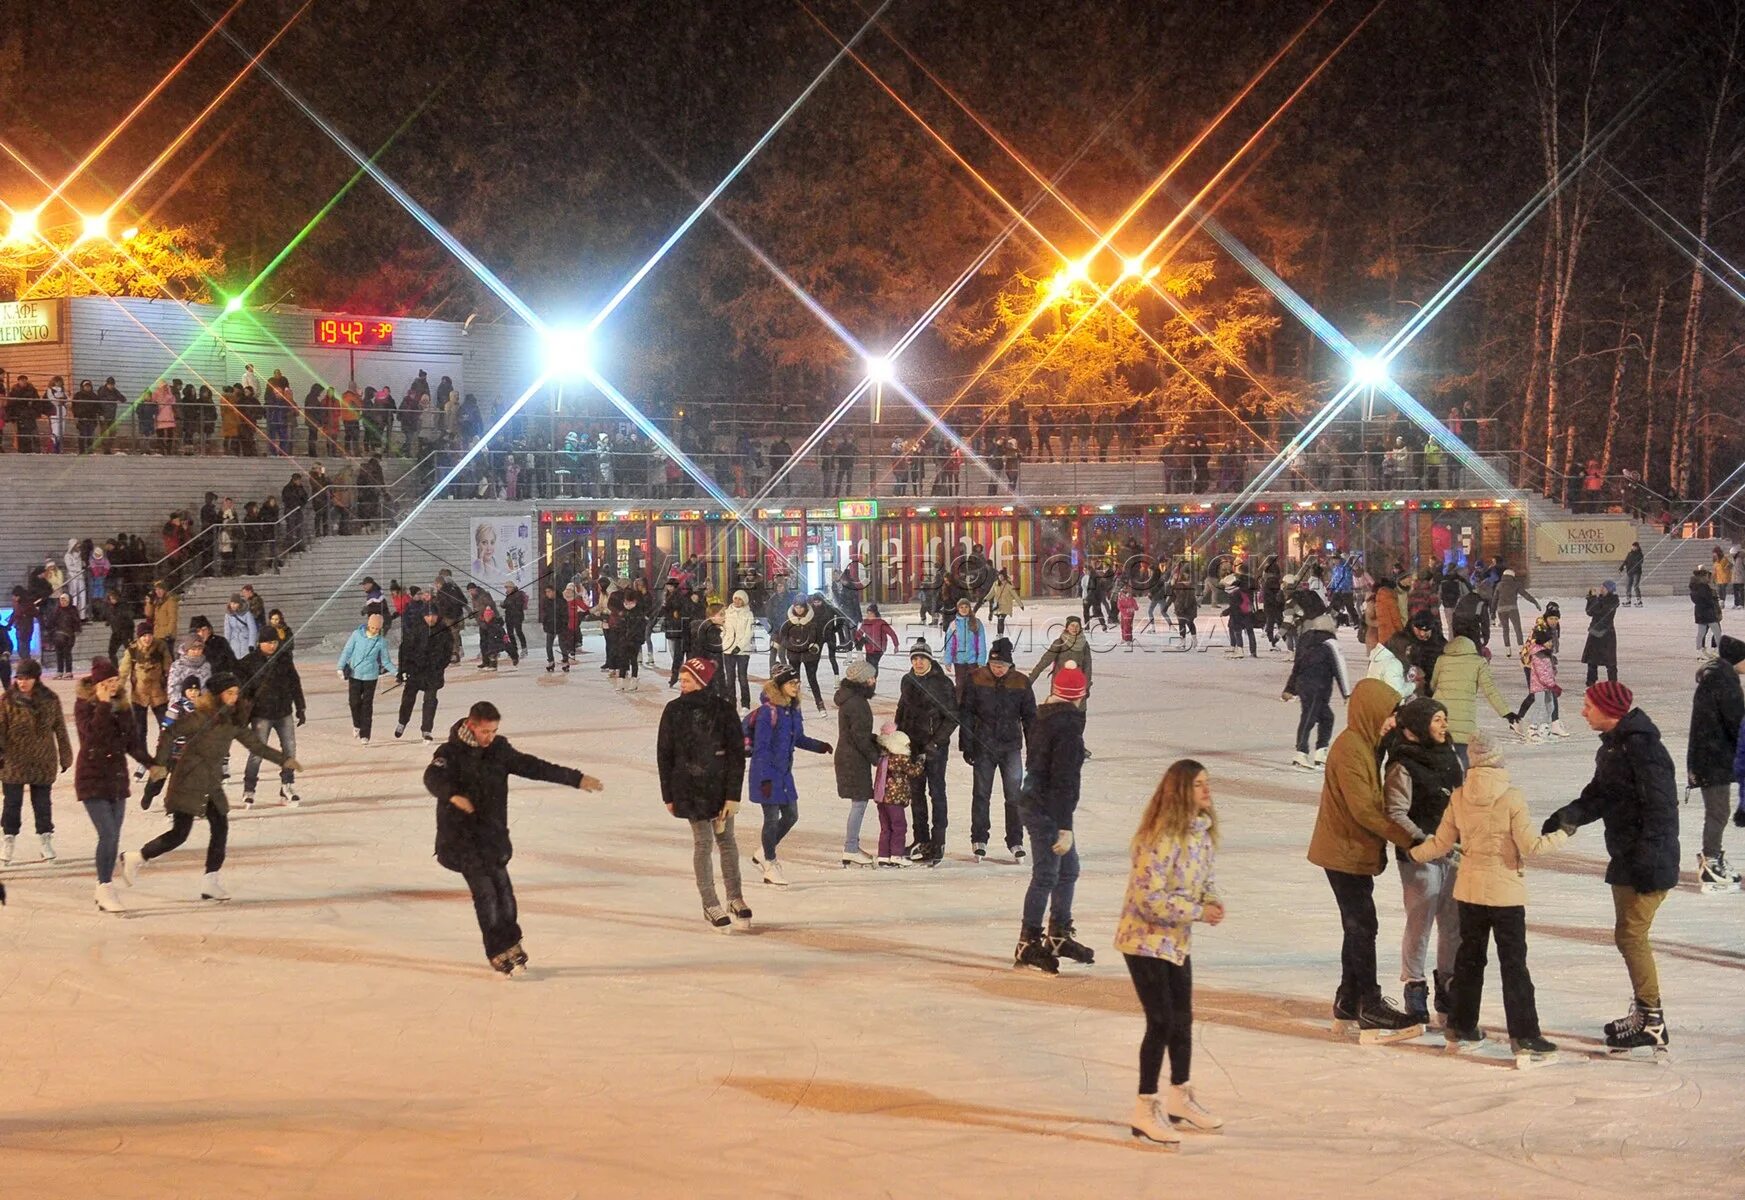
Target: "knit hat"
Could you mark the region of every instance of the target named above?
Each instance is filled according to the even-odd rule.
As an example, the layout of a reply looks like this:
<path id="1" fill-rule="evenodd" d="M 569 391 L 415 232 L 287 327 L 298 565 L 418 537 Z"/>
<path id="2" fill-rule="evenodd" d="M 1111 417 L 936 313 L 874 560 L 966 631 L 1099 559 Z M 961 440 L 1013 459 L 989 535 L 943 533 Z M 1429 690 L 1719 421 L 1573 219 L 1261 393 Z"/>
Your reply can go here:
<path id="1" fill-rule="evenodd" d="M 1603 589 L 1609 594 L 1615 594 L 1617 590 L 1617 583 L 1613 580 L 1607 580 L 1602 583 Z"/>
<path id="2" fill-rule="evenodd" d="M 152 622 L 144 620 L 136 622 L 134 629 L 134 637 L 142 637 L 154 633 L 154 628 Z"/>
<path id="3" fill-rule="evenodd" d="M 211 676 L 206 685 L 207 692 L 219 696 L 233 688 L 239 688 L 241 684 L 237 676 L 228 672 L 218 672 Z"/>
<path id="4" fill-rule="evenodd" d="M 1076 702 L 1085 698 L 1088 693 L 1088 680 L 1083 671 L 1074 663 L 1069 660 L 1060 670 L 1056 671 L 1052 678 L 1052 693 L 1063 699 Z"/>
<path id="5" fill-rule="evenodd" d="M 1410 732 L 1418 743 L 1426 745 L 1431 744 L 1430 726 L 1437 713 L 1446 713 L 1446 706 L 1430 697 L 1415 697 L 1399 707 L 1396 714 L 1398 725 Z"/>
<path id="6" fill-rule="evenodd" d="M 239 592 L 234 592 L 229 599 L 229 603 L 237 605 L 246 606 L 247 602 L 246 598 Z"/>
<path id="7" fill-rule="evenodd" d="M 93 659 L 90 672 L 88 678 L 88 682 L 94 685 L 116 677 L 119 673 L 114 663 L 106 657 L 99 656 Z"/>
<path id="8" fill-rule="evenodd" d="M 877 740 L 882 748 L 894 755 L 907 756 L 911 754 L 911 743 L 906 733 L 896 729 L 894 725 L 887 723 Z"/>
<path id="9" fill-rule="evenodd" d="M 877 676 L 872 666 L 864 661 L 857 661 L 849 665 L 846 669 L 843 677 L 846 682 L 864 685 L 870 685 L 875 684 Z"/>
<path id="10" fill-rule="evenodd" d="M 1410 623 L 1413 628 L 1429 631 L 1434 631 L 1439 627 L 1437 619 L 1429 610 L 1422 610 L 1413 616 Z"/>
<path id="11" fill-rule="evenodd" d="M 1620 719 L 1627 715 L 1633 706 L 1633 695 L 1630 689 L 1622 683 L 1608 680 L 1590 685 L 1586 691 L 1587 699 L 1605 716 L 1615 719 Z"/>
<path id="12" fill-rule="evenodd" d="M 1546 603 L 1542 616 L 1548 619 L 1554 617 L 1560 618 L 1561 614 L 1560 606 L 1554 600 Z"/>
<path id="13" fill-rule="evenodd" d="M 909 651 L 909 658 L 912 660 L 917 657 L 925 658 L 931 662 L 935 661 L 926 641 L 924 638 L 916 638 Z"/>
<path id="14" fill-rule="evenodd" d="M 176 651 L 178 655 L 184 655 L 195 650 L 204 651 L 204 644 L 197 636 L 189 635 L 179 640 L 176 644 Z"/>
<path id="15" fill-rule="evenodd" d="M 26 658 L 20 661 L 14 672 L 16 678 L 23 678 L 40 679 L 42 675 L 42 668 L 40 662 L 30 658 Z"/>
<path id="16" fill-rule="evenodd" d="M 194 633 L 201 629 L 213 629 L 209 619 L 202 615 L 192 617 L 189 626 L 190 633 Z"/>
<path id="17" fill-rule="evenodd" d="M 690 675 L 702 688 L 708 688 L 712 683 L 718 668 L 714 660 L 702 657 L 693 657 L 685 660 L 682 669 L 684 673 Z"/>
<path id="18" fill-rule="evenodd" d="M 1468 769 L 1485 767 L 1492 768 L 1501 768 L 1505 762 L 1501 747 L 1489 730 L 1479 729 L 1472 734 L 1467 744 L 1468 760 Z"/>
<path id="19" fill-rule="evenodd" d="M 1516 573 L 1513 569 L 1506 569 L 1501 573 L 1506 577 L 1514 577 Z"/>
<path id="20" fill-rule="evenodd" d="M 1720 638 L 1719 649 L 1719 655 L 1721 659 L 1730 665 L 1737 666 L 1740 662 L 1745 661 L 1745 641 L 1725 635 Z"/>
<path id="21" fill-rule="evenodd" d="M 799 673 L 791 667 L 784 666 L 777 669 L 770 677 L 770 682 L 779 688 L 799 679 Z"/>
<path id="22" fill-rule="evenodd" d="M 989 663 L 1003 663 L 1009 665 L 1014 663 L 1012 641 L 1003 637 L 995 639 L 989 651 L 988 658 Z"/>

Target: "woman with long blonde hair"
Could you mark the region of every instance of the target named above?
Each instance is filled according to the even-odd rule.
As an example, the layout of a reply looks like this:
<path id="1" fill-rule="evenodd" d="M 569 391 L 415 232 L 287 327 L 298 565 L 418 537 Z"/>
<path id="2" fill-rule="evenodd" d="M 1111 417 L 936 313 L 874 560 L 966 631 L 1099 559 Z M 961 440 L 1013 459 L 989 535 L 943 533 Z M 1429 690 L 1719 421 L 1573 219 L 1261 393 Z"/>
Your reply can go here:
<path id="1" fill-rule="evenodd" d="M 1224 1121 L 1198 1103 L 1189 1084 L 1192 1041 L 1192 977 L 1190 935 L 1193 922 L 1220 923 L 1226 913 L 1216 891 L 1214 865 L 1219 832 L 1208 772 L 1200 762 L 1185 758 L 1169 766 L 1149 800 L 1131 844 L 1131 870 L 1115 945 L 1122 952 L 1146 1017 L 1146 1031 L 1140 1049 L 1140 1085 L 1130 1125 L 1133 1135 L 1175 1148 L 1180 1139 L 1173 1125 L 1177 1120 L 1203 1132 L 1220 1129 Z M 1167 1101 L 1158 1097 L 1158 1082 L 1166 1049 L 1170 1062 L 1171 1086 Z"/>

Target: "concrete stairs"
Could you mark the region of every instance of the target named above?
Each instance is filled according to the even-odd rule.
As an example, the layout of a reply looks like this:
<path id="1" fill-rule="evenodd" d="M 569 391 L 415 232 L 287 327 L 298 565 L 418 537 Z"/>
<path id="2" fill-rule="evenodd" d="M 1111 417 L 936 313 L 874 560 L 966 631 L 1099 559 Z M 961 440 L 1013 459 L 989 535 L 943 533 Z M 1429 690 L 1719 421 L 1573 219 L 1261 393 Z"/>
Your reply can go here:
<path id="1" fill-rule="evenodd" d="M 1529 520 L 1529 587 L 1540 600 L 1555 599 L 1564 604 L 1584 598 L 1588 590 L 1608 579 L 1616 580 L 1622 591 L 1623 578 L 1618 566 L 1624 554 L 1600 563 L 1533 563 L 1532 530 L 1542 523 L 1562 523 L 1587 519 L 1610 521 L 1631 519 L 1624 513 L 1576 514 L 1533 490 L 1516 493 L 1527 505 Z M 1715 543 L 1704 540 L 1686 540 L 1662 535 L 1657 526 L 1636 525 L 1636 539 L 1643 547 L 1645 558 L 1642 588 L 1645 595 L 1684 595 L 1692 569 L 1708 561 Z"/>
<path id="2" fill-rule="evenodd" d="M 392 581 L 428 588 L 440 568 L 448 568 L 463 588 L 469 576 L 471 518 L 475 515 L 517 515 L 533 511 L 530 502 L 437 501 L 416 518 L 393 529 L 317 539 L 309 548 L 289 557 L 277 573 L 199 579 L 183 591 L 180 606 L 183 626 L 195 615 L 205 615 L 218 626 L 227 600 L 245 581 L 253 584 L 268 608 L 280 608 L 304 646 L 331 645 L 333 649 L 361 622 L 363 576 L 374 578 L 385 594 Z M 536 624 L 535 606 L 530 601 L 529 626 Z"/>
<path id="3" fill-rule="evenodd" d="M 70 538 L 98 541 L 121 532 L 141 537 L 154 557 L 162 553 L 161 530 L 171 511 L 186 509 L 197 513 L 207 490 L 234 497 L 239 512 L 247 501 L 275 497 L 294 471 L 306 472 L 313 461 L 299 457 L 249 458 L 107 454 L 89 456 L 9 453 L 0 456 L 0 577 L 9 587 L 50 556 L 60 559 Z M 408 460 L 383 460 L 385 478 L 395 480 L 412 465 Z M 346 461 L 330 457 L 320 461 L 334 477 Z"/>

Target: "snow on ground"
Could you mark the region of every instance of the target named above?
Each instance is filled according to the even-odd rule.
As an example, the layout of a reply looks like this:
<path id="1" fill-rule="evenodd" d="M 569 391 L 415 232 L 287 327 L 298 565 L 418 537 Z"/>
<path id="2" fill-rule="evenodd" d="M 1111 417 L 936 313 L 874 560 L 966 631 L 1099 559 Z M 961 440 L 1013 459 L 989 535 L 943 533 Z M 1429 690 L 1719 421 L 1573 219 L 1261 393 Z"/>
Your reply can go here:
<path id="1" fill-rule="evenodd" d="M 1027 870 L 968 858 L 969 768 L 952 762 L 950 859 L 936 870 L 844 871 L 836 866 L 844 815 L 826 759 L 800 755 L 801 824 L 783 847 L 791 888 L 746 885 L 756 931 L 721 937 L 700 920 L 686 827 L 661 809 L 651 759 L 665 673 L 621 699 L 600 674 L 598 638 L 580 671 L 551 679 L 529 664 L 490 679 L 458 669 L 443 696 L 443 726 L 480 696 L 496 700 L 516 745 L 602 776 L 598 797 L 525 783 L 513 791 L 514 875 L 534 971 L 524 982 L 497 979 L 483 962 L 465 886 L 431 859 L 432 805 L 418 785 L 427 750 L 391 740 L 390 696 L 379 702 L 375 747 L 350 742 L 342 687 L 325 659 L 301 662 L 313 713 L 301 736 L 305 808 L 241 814 L 233 824 L 226 906 L 196 900 L 206 832 L 144 873 L 123 919 L 91 907 L 91 831 L 66 780 L 57 789 L 59 862 L 37 866 L 28 818 L 1 923 L 0 993 L 9 1029 L 0 1191 L 16 1197 L 406 1197 L 1042 1195 L 1425 1196 L 1631 1197 L 1731 1193 L 1745 1123 L 1742 896 L 1702 897 L 1688 886 L 1700 828 L 1700 802 L 1682 809 L 1687 886 L 1662 909 L 1655 933 L 1675 1056 L 1670 1066 L 1585 1058 L 1528 1073 L 1440 1054 L 1438 1044 L 1366 1049 L 1329 1040 L 1325 1020 L 1338 973 L 1339 922 L 1322 874 L 1304 860 L 1319 783 L 1288 766 L 1297 708 L 1277 699 L 1288 661 L 1112 649 L 1098 658 L 1079 840 L 1085 858 L 1076 922 L 1100 961 L 1053 979 L 1009 969 Z M 1132 1141 L 1126 1127 L 1142 1020 L 1112 940 L 1135 815 L 1168 761 L 1184 754 L 1211 765 L 1225 836 L 1219 871 L 1230 919 L 1195 933 L 1195 1082 L 1203 1100 L 1230 1120 L 1222 1136 L 1190 1136 L 1177 1156 Z M 1547 1036 L 1586 1046 L 1628 1004 L 1596 825 L 1531 872 L 1530 958 Z M 1623 674 L 1681 759 L 1695 655 L 1688 604 L 1669 600 L 1620 614 Z M 1565 639 L 1567 742 L 1510 750 L 1512 770 L 1541 817 L 1586 781 L 1595 741 L 1579 721 L 1579 614 Z M 1397 995 L 1398 873 L 1379 880 L 1383 984 Z M 131 806 L 122 844 L 136 847 L 166 823 Z M 1501 1030 L 1500 989 L 1492 966 L 1484 1020 Z M 1499 679 L 1513 700 L 1521 675 L 1499 654 Z M 1053 623 L 1065 606 L 1032 606 L 1020 616 Z M 878 706 L 894 706 L 895 676 L 886 670 Z M 741 819 L 740 846 L 749 857 L 756 822 Z M 1020 665 L 1039 647 L 1020 632 Z"/>

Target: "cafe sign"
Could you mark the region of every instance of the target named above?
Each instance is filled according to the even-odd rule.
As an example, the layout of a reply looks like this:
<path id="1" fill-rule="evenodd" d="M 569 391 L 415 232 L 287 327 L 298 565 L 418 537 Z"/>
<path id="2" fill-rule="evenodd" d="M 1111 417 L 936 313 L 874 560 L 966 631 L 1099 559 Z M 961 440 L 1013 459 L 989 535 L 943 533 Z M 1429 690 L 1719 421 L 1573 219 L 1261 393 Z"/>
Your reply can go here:
<path id="1" fill-rule="evenodd" d="M 52 343 L 60 341 L 58 323 L 58 301 L 44 300 L 0 303 L 0 346 L 11 346 Z"/>
<path id="2" fill-rule="evenodd" d="M 1605 520 L 1540 522 L 1535 528 L 1534 548 L 1536 561 L 1543 563 L 1592 563 L 1614 568 L 1620 563 L 1637 537 L 1637 527 L 1629 521 Z"/>

